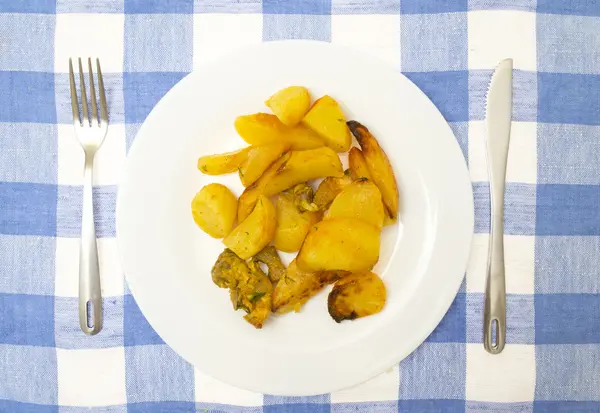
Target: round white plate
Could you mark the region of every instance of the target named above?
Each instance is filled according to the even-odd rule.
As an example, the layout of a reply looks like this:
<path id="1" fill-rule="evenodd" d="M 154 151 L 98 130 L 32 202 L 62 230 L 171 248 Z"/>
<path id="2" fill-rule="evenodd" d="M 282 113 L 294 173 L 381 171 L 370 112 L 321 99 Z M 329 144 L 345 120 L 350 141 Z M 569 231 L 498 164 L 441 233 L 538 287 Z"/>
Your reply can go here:
<path id="1" fill-rule="evenodd" d="M 473 228 L 473 202 L 470 181 L 465 162 L 452 131 L 432 102 L 404 76 L 374 59 L 324 43 L 299 41 L 266 43 L 200 69 L 183 79 L 159 102 L 143 124 L 130 151 L 117 201 L 117 235 L 124 269 L 131 290 L 143 314 L 164 341 L 199 370 L 229 384 L 259 392 L 281 395 L 302 395 L 321 394 L 357 384 L 385 371 L 416 349 L 435 328 L 452 303 L 462 281 L 468 257 Z M 203 233 L 192 221 L 190 200 L 202 186 L 211 182 L 225 182 L 238 196 L 243 189 L 236 175 L 213 177 L 202 175 L 196 168 L 198 156 L 232 150 L 245 145 L 232 126 L 235 116 L 268 110 L 262 102 L 276 91 L 291 84 L 308 86 L 313 98 L 329 93 L 342 105 L 348 120 L 358 120 L 370 129 L 387 153 L 397 176 L 401 200 L 401 224 L 383 229 L 381 258 L 375 270 L 385 280 L 389 298 L 383 311 L 377 315 L 336 324 L 327 313 L 326 300 L 330 287 L 311 299 L 300 312 L 270 318 L 262 330 L 256 330 L 242 318 L 244 313 L 232 311 L 228 292 L 212 284 L 210 269 L 225 246 Z"/>

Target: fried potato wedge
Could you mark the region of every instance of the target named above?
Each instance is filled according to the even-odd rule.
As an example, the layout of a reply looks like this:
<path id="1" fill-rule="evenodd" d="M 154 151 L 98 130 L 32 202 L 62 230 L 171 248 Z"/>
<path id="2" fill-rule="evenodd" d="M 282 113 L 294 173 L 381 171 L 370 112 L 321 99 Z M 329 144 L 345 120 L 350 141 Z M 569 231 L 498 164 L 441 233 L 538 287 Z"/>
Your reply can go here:
<path id="1" fill-rule="evenodd" d="M 385 213 L 380 192 L 376 185 L 366 178 L 360 178 L 345 187 L 337 196 L 325 214 L 323 219 L 340 218 L 356 218 L 367 222 L 381 229 L 383 225 Z"/>
<path id="2" fill-rule="evenodd" d="M 198 159 L 198 169 L 205 174 L 212 175 L 218 175 L 230 173 L 237 171 L 238 169 L 246 160 L 250 147 L 242 149 L 241 150 L 214 155 L 204 156 Z"/>
<path id="3" fill-rule="evenodd" d="M 228 235 L 232 228 L 237 214 L 237 200 L 234 194 L 225 186 L 217 183 L 213 183 L 205 186 L 195 195 L 191 203 L 192 214 L 195 222 L 202 230 L 214 238 L 222 238 Z"/>
<path id="4" fill-rule="evenodd" d="M 279 194 L 276 200 L 276 209 L 277 225 L 273 242 L 274 246 L 281 251 L 291 253 L 299 250 L 310 228 L 321 219 L 321 214 L 318 212 L 310 212 L 306 211 L 302 212 L 297 207 L 294 194 L 286 191 Z"/>
<path id="5" fill-rule="evenodd" d="M 245 189 L 238 201 L 238 220 L 243 221 L 251 211 L 257 198 L 260 194 L 270 197 L 303 182 L 329 176 L 343 177 L 342 165 L 338 155 L 331 149 L 326 146 L 312 150 L 287 152 L 270 166 L 256 182 Z"/>
<path id="6" fill-rule="evenodd" d="M 291 86 L 280 90 L 270 97 L 265 103 L 273 112 L 282 123 L 287 126 L 294 126 L 300 122 L 309 109 L 311 100 L 309 92 L 305 87 L 299 86 Z"/>
<path id="7" fill-rule="evenodd" d="M 366 178 L 372 181 L 372 178 L 369 171 L 364 157 L 362 151 L 358 148 L 352 147 L 349 152 L 348 156 L 349 168 L 351 176 L 353 180 L 357 180 L 361 178 Z"/>
<path id="8" fill-rule="evenodd" d="M 316 223 L 309 231 L 297 257 L 297 264 L 302 270 L 310 272 L 332 270 L 341 270 L 353 272 L 370 271 L 379 259 L 380 245 L 380 231 L 377 227 L 362 220 L 351 218 L 333 218 Z"/>
<path id="9" fill-rule="evenodd" d="M 234 123 L 234 127 L 242 139 L 251 145 L 262 145 L 274 142 L 287 142 L 292 150 L 305 150 L 317 148 L 325 145 L 323 140 L 318 134 L 302 124 L 299 124 L 293 127 L 288 127 L 282 123 L 275 115 L 263 113 L 258 113 L 237 117 Z"/>
<path id="10" fill-rule="evenodd" d="M 352 142 L 352 137 L 348 128 L 344 114 L 340 106 L 332 97 L 325 95 L 316 101 L 305 116 L 302 122 L 319 135 L 324 140 L 326 145 L 338 152 L 345 152 L 349 150 Z"/>
<path id="11" fill-rule="evenodd" d="M 285 142 L 273 142 L 263 145 L 250 147 L 247 153 L 246 160 L 242 163 L 238 169 L 240 179 L 244 187 L 247 187 L 256 181 L 272 163 L 278 159 L 290 146 Z"/>
<path id="12" fill-rule="evenodd" d="M 341 192 L 343 188 L 352 183 L 352 179 L 346 171 L 343 176 L 339 178 L 333 177 L 327 177 L 320 183 L 314 195 L 313 201 L 320 210 L 326 210 L 333 201 L 337 195 Z"/>
<path id="13" fill-rule="evenodd" d="M 328 297 L 328 309 L 329 313 L 334 320 L 339 323 L 344 320 L 351 320 L 375 314 L 381 311 L 385 305 L 387 296 L 385 285 L 379 276 L 371 272 L 357 274 L 352 274 L 337 281 Z"/>
<path id="14" fill-rule="evenodd" d="M 349 273 L 338 271 L 316 272 L 307 272 L 300 269 L 294 259 L 289 265 L 285 273 L 274 288 L 272 298 L 272 311 L 281 314 L 287 313 L 293 311 L 298 312 L 301 308 L 310 298 L 316 294 L 326 285 L 335 282 Z"/>
<path id="15" fill-rule="evenodd" d="M 356 138 L 362 150 L 368 169 L 373 181 L 379 189 L 382 195 L 382 199 L 390 218 L 393 220 L 397 219 L 399 206 L 399 193 L 395 176 L 388 158 L 376 139 L 365 126 L 356 121 L 349 121 L 348 126 L 352 133 Z"/>
<path id="16" fill-rule="evenodd" d="M 266 265 L 268 269 L 268 276 L 272 283 L 274 284 L 279 281 L 279 280 L 285 272 L 286 268 L 282 262 L 277 251 L 275 247 L 270 244 L 253 257 L 254 259 Z"/>
<path id="17" fill-rule="evenodd" d="M 271 242 L 275 234 L 276 222 L 276 218 L 275 209 L 271 201 L 266 196 L 259 196 L 255 206 L 250 215 L 236 227 L 232 231 L 223 241 L 224 244 L 242 259 L 247 259 L 255 255 Z"/>

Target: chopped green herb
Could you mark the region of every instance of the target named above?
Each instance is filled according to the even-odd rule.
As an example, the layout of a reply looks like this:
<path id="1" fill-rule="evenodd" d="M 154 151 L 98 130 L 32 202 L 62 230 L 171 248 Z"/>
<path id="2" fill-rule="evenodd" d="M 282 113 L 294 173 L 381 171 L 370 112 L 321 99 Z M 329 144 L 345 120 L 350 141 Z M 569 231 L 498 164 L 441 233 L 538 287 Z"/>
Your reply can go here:
<path id="1" fill-rule="evenodd" d="M 203 164 L 201 167 L 201 169 L 203 172 L 207 172 L 207 166 Z"/>
<path id="2" fill-rule="evenodd" d="M 244 177 L 244 173 L 242 171 L 241 167 L 238 167 L 238 171 L 241 177 Z"/>

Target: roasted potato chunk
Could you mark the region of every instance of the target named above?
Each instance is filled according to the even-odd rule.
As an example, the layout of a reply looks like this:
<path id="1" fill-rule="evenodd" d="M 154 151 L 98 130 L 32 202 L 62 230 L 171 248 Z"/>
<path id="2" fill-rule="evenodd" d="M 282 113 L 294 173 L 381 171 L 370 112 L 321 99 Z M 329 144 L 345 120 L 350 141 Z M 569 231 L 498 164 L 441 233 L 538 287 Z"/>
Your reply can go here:
<path id="1" fill-rule="evenodd" d="M 351 176 L 353 180 L 357 180 L 361 178 L 366 178 L 372 180 L 371 176 L 362 152 L 361 150 L 355 147 L 352 147 L 349 152 L 348 156 L 349 168 Z"/>
<path id="2" fill-rule="evenodd" d="M 381 279 L 375 274 L 370 272 L 359 274 L 353 274 L 337 281 L 328 297 L 328 309 L 329 313 L 334 320 L 339 323 L 343 320 L 350 320 L 371 315 L 380 312 L 384 307 L 386 300 L 386 290 L 385 285 Z"/>
<path id="3" fill-rule="evenodd" d="M 282 123 L 287 126 L 294 126 L 299 123 L 310 108 L 310 95 L 308 91 L 305 87 L 297 86 L 291 86 L 280 90 L 270 97 L 265 103 L 273 112 Z"/>
<path id="4" fill-rule="evenodd" d="M 390 218 L 394 220 L 398 217 L 399 201 L 399 193 L 394 172 L 387 156 L 375 138 L 366 127 L 356 121 L 349 121 L 348 126 L 352 133 L 356 138 L 362 150 L 368 169 L 373 181 L 379 189 L 382 195 L 382 199 Z"/>
<path id="5" fill-rule="evenodd" d="M 314 149 L 325 145 L 324 141 L 316 133 L 306 126 L 299 124 L 294 127 L 287 127 L 274 115 L 262 113 L 240 116 L 235 120 L 234 127 L 243 140 L 252 145 L 262 145 L 274 142 L 285 142 L 290 145 L 290 149 L 295 150 L 303 150 Z"/>
<path id="6" fill-rule="evenodd" d="M 282 262 L 276 249 L 274 246 L 267 246 L 257 254 L 253 258 L 260 262 L 261 262 L 267 266 L 268 270 L 268 276 L 272 283 L 274 284 L 279 281 L 283 274 L 285 273 L 286 269 Z"/>
<path id="7" fill-rule="evenodd" d="M 274 246 L 281 251 L 291 253 L 299 250 L 310 228 L 320 220 L 320 214 L 317 212 L 300 211 L 296 205 L 294 193 L 284 192 L 277 195 L 276 206 L 277 225 L 273 242 Z"/>
<path id="8" fill-rule="evenodd" d="M 352 142 L 352 138 L 349 130 L 346 124 L 346 120 L 341 108 L 337 102 L 332 97 L 325 95 L 315 102 L 302 121 L 306 125 L 320 136 L 325 142 L 325 144 L 337 152 L 345 152 L 349 150 Z"/>
<path id="9" fill-rule="evenodd" d="M 218 175 L 236 172 L 246 159 L 250 147 L 248 147 L 243 149 L 236 151 L 215 155 L 204 156 L 198 159 L 198 169 L 205 174 L 212 175 Z"/>
<path id="10" fill-rule="evenodd" d="M 302 270 L 311 272 L 331 270 L 343 270 L 353 272 L 370 271 L 379 259 L 380 243 L 380 231 L 377 227 L 362 220 L 350 218 L 333 218 L 317 223 L 312 227 L 307 235 L 296 260 L 298 265 Z"/>
<path id="11" fill-rule="evenodd" d="M 271 201 L 264 196 L 260 196 L 257 201 L 254 209 L 248 217 L 235 228 L 231 232 L 223 241 L 224 244 L 242 259 L 247 259 L 255 255 L 271 242 L 275 233 L 276 223 L 276 218 L 275 209 Z"/>
<path id="12" fill-rule="evenodd" d="M 213 183 L 205 186 L 195 195 L 191 203 L 192 214 L 195 222 L 202 230 L 214 238 L 223 238 L 231 231 L 237 214 L 237 200 L 234 194 L 225 186 L 217 183 Z"/>
<path id="13" fill-rule="evenodd" d="M 335 152 L 326 146 L 321 148 L 303 151 L 292 151 L 287 153 L 269 167 L 255 183 L 246 188 L 240 197 L 238 204 L 238 220 L 243 220 L 251 211 L 255 201 L 260 194 L 270 197 L 303 182 L 329 176 L 343 176 L 341 161 Z"/>
<path id="14" fill-rule="evenodd" d="M 273 143 L 257 146 L 251 146 L 247 153 L 246 159 L 238 168 L 240 179 L 245 188 L 255 182 L 274 161 L 275 161 L 288 149 L 289 145 L 284 142 L 273 142 Z"/>
<path id="15" fill-rule="evenodd" d="M 380 192 L 376 185 L 366 178 L 361 178 L 345 187 L 337 196 L 325 214 L 324 219 L 339 218 L 354 218 L 363 220 L 381 229 L 383 225 L 385 213 Z"/>
<path id="16" fill-rule="evenodd" d="M 353 182 L 348 173 L 345 172 L 341 178 L 331 177 L 327 177 L 320 183 L 314 196 L 313 201 L 320 210 L 326 210 L 335 198 L 342 190 L 346 186 Z"/>

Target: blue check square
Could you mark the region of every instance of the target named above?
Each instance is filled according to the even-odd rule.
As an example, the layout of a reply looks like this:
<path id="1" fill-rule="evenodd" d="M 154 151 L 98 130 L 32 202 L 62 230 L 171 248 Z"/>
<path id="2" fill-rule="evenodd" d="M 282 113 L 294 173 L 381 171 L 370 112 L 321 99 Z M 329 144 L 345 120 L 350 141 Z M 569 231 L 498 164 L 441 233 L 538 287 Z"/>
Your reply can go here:
<path id="1" fill-rule="evenodd" d="M 54 332 L 54 298 L 51 296 L 19 294 L 0 294 L 0 320 L 2 320 L 2 327 L 0 330 L 0 344 L 8 344 L 23 345 L 45 347 L 52 347 L 55 345 Z"/>
<path id="2" fill-rule="evenodd" d="M 239 14 L 248 13 L 261 13 L 262 9 L 262 4 L 261 0 L 236 0 L 234 3 L 230 0 L 212 0 L 208 2 L 205 0 L 194 0 L 194 13 L 241 13 Z"/>
<path id="3" fill-rule="evenodd" d="M 193 13 L 193 0 L 124 0 L 124 6 L 125 14 L 144 14 L 159 13 L 166 14 L 170 13 L 177 14 L 189 14 Z"/>
<path id="4" fill-rule="evenodd" d="M 158 335 L 150 325 L 141 312 L 137 304 L 132 296 L 128 294 L 124 296 L 124 346 L 132 346 L 154 344 L 164 344 L 163 340 Z"/>
<path id="5" fill-rule="evenodd" d="M 183 402 L 194 402 L 194 371 L 193 366 L 186 362 L 166 345 L 145 345 L 145 346 L 125 347 L 126 388 L 129 402 L 149 402 L 173 400 Z M 160 380 L 148 380 L 148 378 L 160 378 Z M 144 374 L 138 374 L 142 370 Z"/>
<path id="6" fill-rule="evenodd" d="M 53 42 L 47 39 L 54 37 L 55 22 L 55 16 L 51 14 L 6 14 L 0 13 L 0 37 L 3 43 L 0 62 L 0 70 L 25 71 L 50 72 L 54 71 L 54 53 Z M 0 10 L 4 7 L 0 4 Z"/>
<path id="7" fill-rule="evenodd" d="M 62 185 L 58 187 L 58 197 L 56 217 L 56 231 L 58 236 L 63 237 L 79 237 L 81 233 L 81 217 L 83 193 L 81 186 Z M 98 186 L 93 189 L 94 205 L 94 214 L 96 233 L 97 237 L 114 237 L 116 232 L 115 225 L 116 194 L 117 190 L 116 186 L 108 185 L 103 186 Z"/>
<path id="8" fill-rule="evenodd" d="M 467 0 L 430 0 L 426 1 L 414 0 L 401 0 L 400 5 L 402 14 L 432 14 L 439 13 L 462 12 L 467 11 Z"/>
<path id="9" fill-rule="evenodd" d="M 410 72 L 448 71 L 455 70 L 464 70 L 468 69 L 467 24 L 467 13 L 441 13 L 439 14 L 401 14 L 401 67 L 403 71 Z"/>
<path id="10" fill-rule="evenodd" d="M 128 403 L 127 406 L 127 413 L 164 413 L 168 412 L 179 413 L 210 413 L 212 408 L 203 408 L 192 402 L 168 401 L 161 401 L 159 402 L 150 402 Z"/>
<path id="11" fill-rule="evenodd" d="M 140 15 L 125 15 L 125 22 L 124 71 L 129 72 L 188 72 L 192 71 L 193 45 L 193 16 L 184 14 L 164 14 Z"/>
<path id="12" fill-rule="evenodd" d="M 265 15 L 274 14 L 305 15 L 331 15 L 331 0 L 290 0 L 286 1 L 274 0 L 262 0 L 262 10 Z"/>
<path id="13" fill-rule="evenodd" d="M 466 347 L 464 343 L 424 343 L 405 359 L 400 362 L 400 371 L 401 377 L 399 395 L 401 400 L 418 399 L 465 399 L 466 367 Z"/>
<path id="14" fill-rule="evenodd" d="M 263 40 L 270 41 L 296 39 L 303 39 L 325 41 L 331 41 L 331 15 L 306 15 L 267 14 L 263 16 Z"/>
<path id="15" fill-rule="evenodd" d="M 537 127 L 537 146 L 538 168 L 537 179 L 538 183 L 549 184 L 587 184 L 596 185 L 600 184 L 600 126 L 565 124 L 554 124 L 540 123 Z"/>
<path id="16" fill-rule="evenodd" d="M 96 13 L 124 13 L 124 4 L 123 0 L 96 0 L 92 2 L 83 1 L 61 0 L 56 0 L 56 13 L 79 13 L 83 14 Z"/>
<path id="17" fill-rule="evenodd" d="M 55 290 L 54 283 L 56 240 L 52 237 L 0 235 L 0 293 L 23 294 L 53 295 Z"/>
<path id="18" fill-rule="evenodd" d="M 56 116 L 54 86 L 54 75 L 51 73 L 12 71 L 0 71 L 0 95 L 11 98 L 5 100 L 0 107 L 0 122 L 9 122 L 56 123 Z"/>
<path id="19" fill-rule="evenodd" d="M 331 15 L 362 15 L 373 14 L 377 15 L 386 14 L 400 14 L 400 0 L 380 0 L 376 1 L 364 0 L 332 0 L 331 11 Z"/>
<path id="20" fill-rule="evenodd" d="M 537 0 L 468 0 L 468 6 L 469 10 L 513 10 L 535 12 L 537 4 Z"/>
<path id="21" fill-rule="evenodd" d="M 538 77 L 538 100 L 539 104 L 538 111 L 538 121 L 548 123 L 559 123 L 593 125 L 600 125 L 600 75 L 592 75 L 539 72 Z"/>
<path id="22" fill-rule="evenodd" d="M 7 1 L 0 1 L 0 13 L 29 13 L 50 14 L 54 14 L 56 11 L 56 0 L 43 0 L 21 1 L 13 1 L 9 0 Z"/>
<path id="23" fill-rule="evenodd" d="M 15 402 L 56 405 L 58 397 L 57 368 L 56 352 L 55 348 L 23 345 L 0 344 L 0 409 L 4 407 L 3 400 L 11 400 Z M 22 410 L 0 410 L 4 412 L 11 412 L 27 411 L 28 406 L 16 406 Z M 35 413 L 50 411 L 42 407 Z"/>
<path id="24" fill-rule="evenodd" d="M 466 412 L 471 413 L 533 413 L 533 403 L 529 402 L 515 402 L 509 403 L 473 401 L 467 399 L 466 406 Z"/>
<path id="25" fill-rule="evenodd" d="M 465 413 L 465 400 L 441 399 L 416 399 L 412 400 L 398 400 L 398 412 L 405 413 Z"/>
<path id="26" fill-rule="evenodd" d="M 427 339 L 426 342 L 432 342 L 451 343 L 449 342 L 465 343 L 466 337 L 466 294 L 460 292 L 456 297 L 450 308 L 440 323 Z"/>
<path id="27" fill-rule="evenodd" d="M 387 401 L 359 402 L 334 403 L 330 405 L 330 413 L 346 413 L 369 412 L 378 412 L 382 413 L 389 412 L 398 412 L 398 401 L 394 400 Z"/>
<path id="28" fill-rule="evenodd" d="M 596 408 L 600 399 L 600 388 L 597 384 L 597 379 L 600 375 L 600 346 L 596 345 L 538 345 L 535 350 L 536 362 L 536 377 L 535 398 L 536 402 L 544 400 L 553 401 L 591 401 L 596 402 Z M 578 410 L 563 410 L 571 412 L 578 412 Z"/>
<path id="29" fill-rule="evenodd" d="M 287 413 L 307 413 L 311 412 L 322 413 L 330 413 L 330 397 L 327 393 L 322 395 L 310 396 L 292 397 L 264 395 L 264 402 L 263 411 L 266 413 L 277 413 L 283 411 Z"/>
<path id="30" fill-rule="evenodd" d="M 404 74 L 424 92 L 427 96 L 437 107 L 448 122 L 466 122 L 468 119 L 468 71 L 449 71 L 447 72 L 405 72 Z"/>
<path id="31" fill-rule="evenodd" d="M 600 74 L 600 51 L 597 46 L 600 42 L 599 24 L 590 24 L 590 18 L 586 16 L 547 14 L 540 14 L 537 16 L 538 38 L 537 66 L 539 71 L 548 72 L 592 74 Z"/>
<path id="32" fill-rule="evenodd" d="M 129 73 L 125 72 L 123 76 L 125 119 L 125 123 L 142 123 L 150 112 L 162 97 L 177 83 L 188 73 Z"/>
<path id="33" fill-rule="evenodd" d="M 57 186 L 46 184 L 0 182 L 0 233 L 12 235 L 33 235 L 56 236 L 57 192 Z"/>
<path id="34" fill-rule="evenodd" d="M 536 238 L 535 245 L 535 291 L 542 294 L 563 293 L 569 293 L 600 294 L 600 277 L 598 277 L 598 268 L 600 268 L 600 236 L 545 236 Z"/>
<path id="35" fill-rule="evenodd" d="M 600 317 L 600 294 L 535 294 L 535 344 L 600 344 L 600 325 L 597 321 Z"/>
<path id="36" fill-rule="evenodd" d="M 600 411 L 600 401 L 544 401 L 536 400 L 533 404 L 533 413 L 596 413 Z"/>
<path id="37" fill-rule="evenodd" d="M 27 403 L 3 399 L 5 400 L 0 400 L 0 412 L 21 413 L 59 413 L 59 405 L 43 405 L 31 403 Z"/>
<path id="38" fill-rule="evenodd" d="M 537 10 L 538 14 L 550 14 L 575 15 L 586 16 L 600 16 L 600 8 L 596 1 L 581 1 L 575 0 L 567 1 L 545 0 L 537 0 Z"/>
<path id="39" fill-rule="evenodd" d="M 1 139 L 0 162 L 0 181 L 15 182 L 49 183 L 53 184 L 57 182 L 57 125 L 37 123 L 0 123 L 0 135 Z"/>

